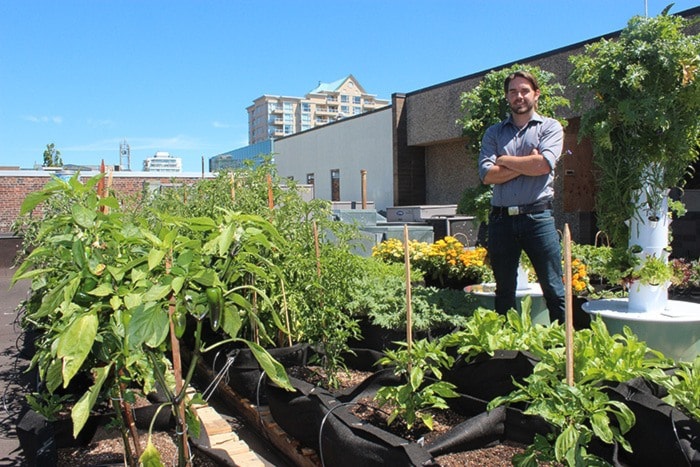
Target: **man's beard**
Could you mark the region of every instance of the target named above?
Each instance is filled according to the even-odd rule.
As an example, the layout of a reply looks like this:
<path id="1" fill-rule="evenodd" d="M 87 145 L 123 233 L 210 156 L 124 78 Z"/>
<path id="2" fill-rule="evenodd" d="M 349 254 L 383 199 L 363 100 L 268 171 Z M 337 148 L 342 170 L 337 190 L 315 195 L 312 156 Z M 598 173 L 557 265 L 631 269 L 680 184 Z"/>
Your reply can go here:
<path id="1" fill-rule="evenodd" d="M 518 104 L 512 104 L 510 105 L 511 111 L 515 114 L 524 114 L 528 113 L 534 109 L 534 103 L 526 102 L 528 101 L 523 101 L 522 103 Z"/>

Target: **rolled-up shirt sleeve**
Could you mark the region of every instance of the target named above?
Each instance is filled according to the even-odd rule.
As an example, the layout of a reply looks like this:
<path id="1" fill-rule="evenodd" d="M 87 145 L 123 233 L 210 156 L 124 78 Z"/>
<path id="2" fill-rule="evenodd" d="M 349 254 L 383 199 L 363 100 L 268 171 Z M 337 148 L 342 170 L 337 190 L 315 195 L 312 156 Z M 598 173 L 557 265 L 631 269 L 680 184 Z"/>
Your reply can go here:
<path id="1" fill-rule="evenodd" d="M 554 119 L 547 119 L 542 129 L 538 146 L 538 151 L 546 160 L 550 167 L 550 171 L 554 170 L 557 162 L 561 155 L 563 147 L 563 129 L 560 123 Z"/>
<path id="2" fill-rule="evenodd" d="M 493 165 L 495 165 L 498 156 L 497 129 L 498 125 L 492 126 L 487 129 L 482 140 L 478 164 L 478 170 L 480 179 L 482 183 L 486 175 Z"/>

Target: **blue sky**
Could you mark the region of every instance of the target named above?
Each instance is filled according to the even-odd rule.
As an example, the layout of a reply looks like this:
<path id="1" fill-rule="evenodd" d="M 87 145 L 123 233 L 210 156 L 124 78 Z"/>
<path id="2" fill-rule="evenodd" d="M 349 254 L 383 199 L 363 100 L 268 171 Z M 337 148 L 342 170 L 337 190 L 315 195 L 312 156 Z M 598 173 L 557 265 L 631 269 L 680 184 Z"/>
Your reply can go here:
<path id="1" fill-rule="evenodd" d="M 185 171 L 201 171 L 201 161 L 217 154 L 247 145 L 247 107 L 262 94 L 303 96 L 320 82 L 331 82 L 353 73 L 366 91 L 386 100 L 394 93 L 407 93 L 622 29 L 633 15 L 658 15 L 671 0 L 342 0 L 199 0 L 0 0 L 0 165 L 18 165 L 26 169 L 41 161 L 46 144 L 54 142 L 66 164 L 119 164 L 119 142 L 125 139 L 131 147 L 131 169 L 139 170 L 144 159 L 161 150 L 182 158 Z M 697 0 L 677 0 L 671 12 L 679 12 L 700 5 Z"/>

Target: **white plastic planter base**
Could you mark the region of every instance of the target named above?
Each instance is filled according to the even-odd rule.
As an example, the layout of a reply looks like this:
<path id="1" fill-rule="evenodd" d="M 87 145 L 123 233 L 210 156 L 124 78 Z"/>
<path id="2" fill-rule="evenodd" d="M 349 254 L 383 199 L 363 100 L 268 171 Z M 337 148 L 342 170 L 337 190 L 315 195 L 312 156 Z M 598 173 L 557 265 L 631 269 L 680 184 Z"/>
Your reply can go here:
<path id="1" fill-rule="evenodd" d="M 668 284 L 656 285 L 643 285 L 637 281 L 633 281 L 629 287 L 628 306 L 628 311 L 635 312 L 659 312 L 667 309 L 668 297 Z"/>
<path id="2" fill-rule="evenodd" d="M 629 301 L 625 299 L 591 300 L 582 305 L 583 310 L 592 315 L 599 315 L 603 320 L 611 334 L 621 334 L 624 326 L 628 326 L 639 339 L 646 342 L 648 347 L 660 351 L 667 357 L 677 360 L 692 361 L 700 354 L 700 304 L 690 302 L 671 300 L 667 301 L 666 309 L 659 311 L 652 311 L 636 312 L 629 309 Z"/>

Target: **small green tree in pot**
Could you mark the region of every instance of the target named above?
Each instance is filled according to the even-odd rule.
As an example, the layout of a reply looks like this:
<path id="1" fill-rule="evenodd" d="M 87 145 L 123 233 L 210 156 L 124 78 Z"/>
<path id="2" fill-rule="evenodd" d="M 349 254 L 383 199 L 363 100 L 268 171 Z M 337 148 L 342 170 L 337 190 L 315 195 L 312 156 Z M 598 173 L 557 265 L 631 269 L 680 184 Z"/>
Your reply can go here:
<path id="1" fill-rule="evenodd" d="M 588 107 L 582 116 L 580 136 L 591 136 L 594 152 L 594 163 L 598 173 L 597 206 L 599 228 L 608 233 L 614 247 L 625 248 L 637 245 L 642 247 L 641 256 L 660 255 L 668 246 L 668 190 L 672 187 L 682 185 L 689 168 L 697 158 L 700 139 L 700 74 L 700 35 L 685 34 L 691 22 L 681 17 L 668 14 L 669 6 L 657 18 L 633 17 L 617 39 L 601 40 L 586 47 L 584 53 L 570 58 L 574 67 L 570 79 L 577 88 L 577 105 L 587 102 Z M 666 230 L 661 237 L 662 242 L 658 245 L 651 236 L 639 232 L 652 232 L 663 224 Z"/>

